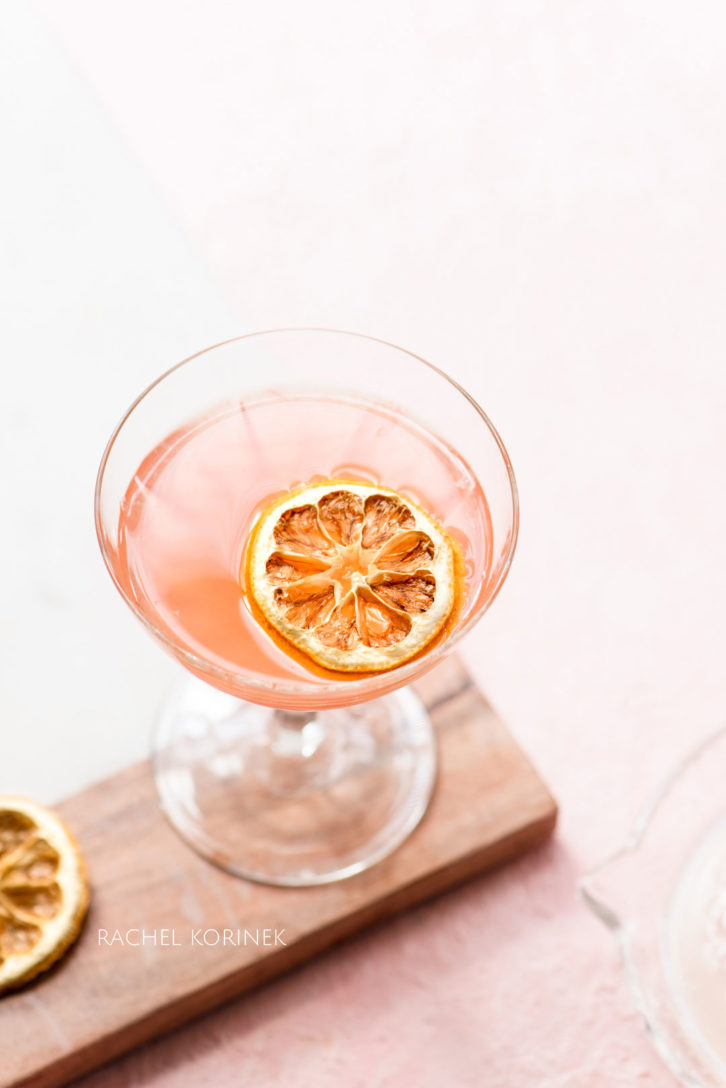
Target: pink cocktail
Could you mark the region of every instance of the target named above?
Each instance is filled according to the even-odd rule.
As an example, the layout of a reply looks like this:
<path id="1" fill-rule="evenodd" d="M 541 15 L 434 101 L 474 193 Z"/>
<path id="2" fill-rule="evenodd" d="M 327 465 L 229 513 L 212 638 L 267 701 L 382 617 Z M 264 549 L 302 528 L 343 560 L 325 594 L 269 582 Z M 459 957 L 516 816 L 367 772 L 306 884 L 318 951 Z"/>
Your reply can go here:
<path id="1" fill-rule="evenodd" d="M 202 853 L 236 873 L 276 883 L 317 883 L 353 874 L 390 852 L 412 829 L 424 813 L 435 775 L 435 743 L 422 703 L 406 685 L 438 661 L 485 611 L 505 578 L 516 543 L 517 505 L 513 473 L 500 439 L 479 407 L 441 372 L 399 348 L 366 337 L 321 330 L 286 330 L 240 338 L 205 351 L 168 372 L 137 400 L 111 438 L 99 472 L 95 515 L 105 561 L 121 594 L 150 631 L 194 674 L 166 705 L 155 741 L 155 771 L 164 808 L 179 831 Z M 316 668 L 275 640 L 254 615 L 240 572 L 256 516 L 278 495 L 327 478 L 359 481 L 395 490 L 427 510 L 459 546 L 465 565 L 462 600 L 454 623 L 414 660 L 386 672 L 362 677 Z"/>

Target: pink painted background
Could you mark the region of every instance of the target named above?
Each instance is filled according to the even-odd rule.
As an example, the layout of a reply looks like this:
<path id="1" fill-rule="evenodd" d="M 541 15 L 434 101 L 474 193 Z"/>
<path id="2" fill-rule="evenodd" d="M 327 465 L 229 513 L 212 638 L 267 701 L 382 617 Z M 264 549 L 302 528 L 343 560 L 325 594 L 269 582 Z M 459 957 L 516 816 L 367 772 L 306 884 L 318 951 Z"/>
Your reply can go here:
<path id="1" fill-rule="evenodd" d="M 135 195 L 108 176 L 108 207 L 136 241 L 106 293 L 116 299 L 114 320 L 97 320 L 82 296 L 92 273 L 78 270 L 78 317 L 66 345 L 92 375 L 99 360 L 117 360 L 94 386 L 94 433 L 77 461 L 90 482 L 101 440 L 135 392 L 165 367 L 213 341 L 257 328 L 302 324 L 348 327 L 399 342 L 448 370 L 482 402 L 508 445 L 522 491 L 520 548 L 503 594 L 466 645 L 465 656 L 481 685 L 537 764 L 562 806 L 557 838 L 540 852 L 395 920 L 285 978 L 87 1078 L 83 1088 L 197 1088 L 239 1085 L 536 1088 L 670 1087 L 673 1080 L 653 1052 L 626 993 L 614 944 L 577 899 L 577 876 L 619 844 L 638 809 L 677 759 L 725 718 L 726 568 L 724 564 L 726 181 L 724 14 L 719 4 L 558 2 L 338 4 L 172 4 L 165 0 L 131 0 L 123 5 L 37 0 L 35 27 L 62 52 L 97 123 L 110 131 L 181 243 L 175 266 L 195 267 L 199 285 L 178 305 L 150 264 L 162 227 L 127 211 Z M 168 662 L 135 630 L 90 559 L 101 622 L 110 642 L 94 649 L 97 674 L 109 676 L 122 660 L 127 688 L 102 753 L 87 747 L 83 768 L 50 749 L 47 775 L 34 788 L 50 800 L 140 753 Z M 63 736 L 91 736 L 101 694 L 79 696 L 78 713 L 63 720 Z M 107 241 L 102 269 L 121 261 L 121 243 Z M 31 783 L 30 759 L 19 753 L 17 777 Z"/>

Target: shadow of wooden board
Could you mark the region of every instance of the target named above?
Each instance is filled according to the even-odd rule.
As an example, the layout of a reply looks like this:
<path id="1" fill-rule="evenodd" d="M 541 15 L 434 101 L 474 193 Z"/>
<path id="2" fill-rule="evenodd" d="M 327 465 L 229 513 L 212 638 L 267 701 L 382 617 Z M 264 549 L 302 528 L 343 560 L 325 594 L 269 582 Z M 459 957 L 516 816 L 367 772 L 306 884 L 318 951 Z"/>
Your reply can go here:
<path id="1" fill-rule="evenodd" d="M 78 837 L 88 863 L 93 902 L 78 944 L 56 968 L 27 988 L 0 998 L 0 1088 L 54 1088 L 294 967 L 357 931 L 542 843 L 555 827 L 557 807 L 542 780 L 457 660 L 450 658 L 416 685 L 435 726 L 439 747 L 439 775 L 431 805 L 422 823 L 394 854 L 367 872 L 337 883 L 306 889 L 273 888 L 234 878 L 201 859 L 178 838 L 160 811 L 148 763 L 134 765 L 64 801 L 58 808 Z M 99 931 L 128 933 L 133 941 L 152 934 L 141 947 L 99 940 Z"/>

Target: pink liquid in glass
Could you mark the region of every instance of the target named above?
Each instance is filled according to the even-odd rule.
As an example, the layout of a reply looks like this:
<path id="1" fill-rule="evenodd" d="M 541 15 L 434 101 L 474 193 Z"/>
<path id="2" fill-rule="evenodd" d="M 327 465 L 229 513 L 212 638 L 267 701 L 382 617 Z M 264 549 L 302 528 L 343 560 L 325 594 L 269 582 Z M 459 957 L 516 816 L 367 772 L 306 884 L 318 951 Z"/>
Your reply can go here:
<path id="1" fill-rule="evenodd" d="M 306 483 L 335 478 L 377 483 L 411 497 L 436 517 L 462 547 L 467 573 L 463 618 L 472 610 L 491 572 L 491 534 L 488 507 L 480 485 L 465 462 L 440 439 L 389 408 L 343 398 L 274 398 L 226 407 L 170 435 L 145 458 L 130 483 L 120 512 L 118 580 L 148 619 L 176 644 L 212 665 L 270 683 L 295 680 L 321 686 L 330 682 L 283 651 L 251 614 L 239 576 L 245 545 L 257 515 L 272 499 Z M 345 674 L 329 674 L 342 681 Z"/>

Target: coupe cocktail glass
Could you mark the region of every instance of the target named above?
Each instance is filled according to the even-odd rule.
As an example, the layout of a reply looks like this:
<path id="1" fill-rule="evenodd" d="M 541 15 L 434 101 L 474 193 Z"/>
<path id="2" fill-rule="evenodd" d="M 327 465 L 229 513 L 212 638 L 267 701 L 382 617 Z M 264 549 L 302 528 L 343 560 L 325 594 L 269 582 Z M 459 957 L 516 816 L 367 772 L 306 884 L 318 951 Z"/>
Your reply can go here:
<path id="1" fill-rule="evenodd" d="M 496 430 L 473 399 L 441 371 L 412 354 L 378 339 L 330 330 L 294 329 L 254 334 L 219 344 L 182 362 L 158 379 L 134 402 L 111 437 L 100 466 L 95 497 L 96 528 L 105 563 L 122 597 L 151 634 L 193 674 L 166 701 L 155 736 L 153 763 L 162 806 L 181 836 L 201 854 L 235 874 L 276 885 L 321 884 L 360 872 L 391 852 L 414 828 L 426 810 L 435 779 L 435 741 L 427 713 L 409 684 L 446 656 L 486 611 L 506 577 L 516 544 L 518 522 L 517 492 L 510 461 Z M 238 572 L 256 514 L 276 495 L 317 479 L 355 479 L 397 490 L 431 512 L 461 546 L 466 566 L 466 586 L 453 629 L 420 656 L 396 669 L 355 679 L 355 674 L 320 674 L 284 651 L 253 618 Z"/>

